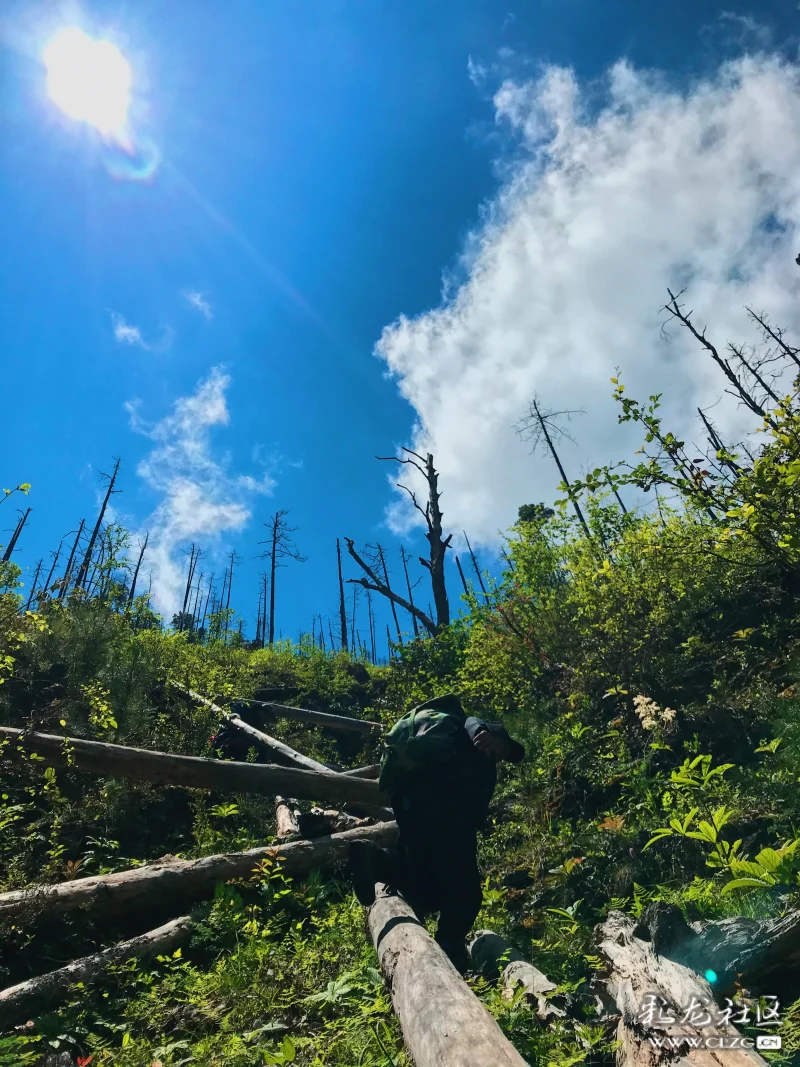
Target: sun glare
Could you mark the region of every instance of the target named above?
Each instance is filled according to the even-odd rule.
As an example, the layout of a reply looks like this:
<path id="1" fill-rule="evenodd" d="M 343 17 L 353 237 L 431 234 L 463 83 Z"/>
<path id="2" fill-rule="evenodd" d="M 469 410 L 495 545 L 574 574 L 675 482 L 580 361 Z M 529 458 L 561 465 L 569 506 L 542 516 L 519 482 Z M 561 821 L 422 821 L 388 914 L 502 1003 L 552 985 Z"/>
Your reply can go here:
<path id="1" fill-rule="evenodd" d="M 47 87 L 50 97 L 57 106 L 71 118 L 88 123 L 105 135 L 120 134 L 125 127 L 131 92 L 132 77 L 130 64 L 113 42 L 92 38 L 76 27 L 60 30 L 44 49 L 43 59 L 47 72 Z"/>

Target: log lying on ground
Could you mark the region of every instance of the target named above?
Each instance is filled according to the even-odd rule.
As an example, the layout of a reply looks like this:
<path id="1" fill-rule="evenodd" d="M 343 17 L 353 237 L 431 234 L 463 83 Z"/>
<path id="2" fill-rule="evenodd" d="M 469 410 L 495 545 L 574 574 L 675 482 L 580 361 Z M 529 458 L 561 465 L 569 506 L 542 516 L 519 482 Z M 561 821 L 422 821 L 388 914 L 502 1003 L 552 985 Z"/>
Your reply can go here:
<path id="1" fill-rule="evenodd" d="M 227 717 L 230 723 L 241 730 L 268 751 L 275 754 L 282 762 L 303 769 L 325 773 L 340 773 L 332 770 L 329 766 L 303 754 L 284 743 L 268 735 L 244 722 L 239 716 L 233 714 Z M 363 810 L 372 817 L 380 821 L 386 821 L 393 819 L 393 812 L 388 808 L 381 806 L 368 806 L 362 805 Z M 349 777 L 362 777 L 355 775 L 349 775 Z"/>
<path id="2" fill-rule="evenodd" d="M 147 865 L 108 875 L 75 879 L 53 885 L 36 885 L 0 894 L 0 919 L 11 919 L 23 913 L 48 910 L 67 911 L 89 904 L 99 914 L 120 912 L 136 906 L 162 902 L 173 896 L 181 900 L 200 899 L 213 893 L 217 882 L 248 877 L 256 866 L 264 860 L 280 861 L 282 869 L 292 876 L 307 873 L 310 869 L 331 867 L 346 860 L 349 847 L 353 841 L 368 841 L 381 846 L 391 846 L 397 838 L 397 825 L 391 821 L 309 841 L 298 841 L 290 844 L 267 846 L 240 852 L 215 855 L 195 860 L 175 860 Z"/>
<path id="3" fill-rule="evenodd" d="M 505 995 L 512 997 L 519 986 L 523 988 L 526 1000 L 536 1007 L 536 1015 L 543 1020 L 552 1017 L 563 1017 L 567 1014 L 564 997 L 546 998 L 558 987 L 496 932 L 483 930 L 477 932 L 469 947 L 470 956 L 474 969 L 490 980 L 500 976 Z"/>
<path id="4" fill-rule="evenodd" d="M 596 928 L 597 950 L 609 969 L 604 983 L 606 994 L 610 996 L 620 1014 L 616 1037 L 622 1042 L 616 1057 L 620 1067 L 656 1067 L 661 1064 L 693 1065 L 697 1067 L 764 1067 L 765 1061 L 753 1049 L 704 1047 L 690 1050 L 685 1043 L 677 1049 L 669 1045 L 669 1038 L 712 1039 L 716 1045 L 723 1036 L 728 1044 L 739 1034 L 733 1026 L 720 1022 L 715 1013 L 715 998 L 710 986 L 699 974 L 682 964 L 658 954 L 651 941 L 643 940 L 636 936 L 637 922 L 619 911 L 612 911 L 605 923 Z M 707 1018 L 701 1013 L 696 1016 L 697 1022 L 683 1021 L 685 1011 L 692 1003 L 709 1005 L 708 1025 L 699 1025 Z M 647 1018 L 647 1006 L 653 996 L 664 1002 L 662 1013 L 656 1010 Z M 667 1047 L 658 1049 L 657 1041 L 662 1041 Z"/>
<path id="5" fill-rule="evenodd" d="M 381 967 L 388 981 L 395 1011 L 399 1019 L 407 1048 L 416 1067 L 527 1067 L 525 1062 L 505 1037 L 494 1019 L 484 1007 L 401 897 L 388 894 L 384 886 L 378 884 L 376 901 L 369 910 L 368 923 Z"/>
<path id="6" fill-rule="evenodd" d="M 235 698 L 237 702 L 267 709 L 275 717 L 289 718 L 335 729 L 350 730 L 366 734 L 378 733 L 382 731 L 382 724 L 364 720 L 264 701 L 245 698 Z M 177 682 L 169 682 L 170 686 L 196 702 L 204 705 L 216 711 L 221 710 L 214 702 Z"/>
<path id="7" fill-rule="evenodd" d="M 295 802 L 277 795 L 275 808 L 276 828 L 276 835 L 281 841 L 296 840 L 300 835 L 298 817 L 300 813 L 296 809 Z"/>
<path id="8" fill-rule="evenodd" d="M 35 753 L 49 766 L 69 766 L 79 770 L 111 777 L 120 777 L 162 784 L 234 792 L 250 792 L 271 795 L 278 793 L 308 799 L 321 799 L 377 806 L 381 797 L 375 782 L 334 772 L 215 760 L 166 753 L 80 739 L 24 731 L 0 726 L 0 741 L 11 741 L 3 752 L 13 758 L 19 746 L 27 753 Z"/>
<path id="9" fill-rule="evenodd" d="M 727 992 L 738 977 L 749 989 L 758 984 L 767 994 L 774 973 L 800 967 L 800 909 L 777 919 L 761 920 L 740 916 L 717 921 L 686 922 L 680 909 L 664 902 L 655 902 L 645 909 L 635 931 L 637 937 L 651 942 L 656 952 L 701 973 L 710 967 L 717 975 L 717 988 Z"/>
<path id="10" fill-rule="evenodd" d="M 367 765 L 369 766 L 359 767 L 354 769 L 342 771 L 342 773 L 349 776 L 360 777 L 374 780 L 378 779 L 380 771 L 380 764 Z"/>
<path id="11" fill-rule="evenodd" d="M 139 936 L 78 960 L 47 974 L 27 980 L 0 992 L 0 1030 L 6 1030 L 50 1009 L 62 1002 L 68 994 L 70 987 L 79 982 L 86 982 L 109 966 L 132 958 L 141 959 L 160 953 L 170 952 L 189 937 L 191 930 L 191 919 L 184 916 Z"/>

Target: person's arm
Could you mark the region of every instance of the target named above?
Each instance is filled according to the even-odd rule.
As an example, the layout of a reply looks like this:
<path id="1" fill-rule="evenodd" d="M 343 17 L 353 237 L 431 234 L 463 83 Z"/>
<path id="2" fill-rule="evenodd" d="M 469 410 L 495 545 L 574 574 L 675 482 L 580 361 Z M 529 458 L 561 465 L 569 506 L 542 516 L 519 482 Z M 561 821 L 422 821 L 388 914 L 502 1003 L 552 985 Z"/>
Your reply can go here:
<path id="1" fill-rule="evenodd" d="M 488 723 L 480 719 L 472 717 L 466 720 L 465 727 L 474 747 L 483 754 L 491 755 L 500 760 L 506 760 L 513 763 L 519 763 L 524 759 L 525 749 L 520 743 L 512 739 L 503 725 L 496 723 Z"/>

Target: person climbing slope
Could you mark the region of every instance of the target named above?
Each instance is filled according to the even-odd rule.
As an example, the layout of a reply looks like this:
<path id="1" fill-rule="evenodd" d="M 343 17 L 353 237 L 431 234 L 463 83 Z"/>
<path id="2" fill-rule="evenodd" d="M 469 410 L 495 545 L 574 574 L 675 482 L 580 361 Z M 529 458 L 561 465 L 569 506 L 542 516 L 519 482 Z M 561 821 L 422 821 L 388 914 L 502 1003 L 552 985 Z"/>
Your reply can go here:
<path id="1" fill-rule="evenodd" d="M 468 966 L 465 940 L 482 904 L 481 878 L 477 860 L 477 829 L 484 823 L 496 784 L 498 759 L 518 764 L 526 755 L 523 746 L 511 738 L 503 726 L 465 715 L 458 696 L 449 693 L 422 704 L 399 720 L 385 738 L 379 782 L 381 789 L 389 794 L 400 832 L 397 848 L 388 851 L 360 841 L 351 846 L 349 858 L 355 893 L 364 907 L 373 904 L 375 882 L 384 882 L 401 893 L 420 919 L 439 911 L 436 939 L 462 974 Z"/>

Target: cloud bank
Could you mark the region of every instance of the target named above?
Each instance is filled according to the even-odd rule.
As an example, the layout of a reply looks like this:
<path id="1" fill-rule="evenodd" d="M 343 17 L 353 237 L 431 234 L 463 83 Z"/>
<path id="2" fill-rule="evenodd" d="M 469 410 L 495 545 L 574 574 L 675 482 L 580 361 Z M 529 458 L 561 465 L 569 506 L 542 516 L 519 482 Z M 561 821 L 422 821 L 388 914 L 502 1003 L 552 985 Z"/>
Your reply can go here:
<path id="1" fill-rule="evenodd" d="M 254 495 L 272 493 L 276 482 L 267 471 L 258 480 L 250 475 L 235 475 L 230 472 L 227 460 L 214 457 L 211 439 L 212 429 L 229 424 L 226 394 L 231 379 L 217 366 L 198 384 L 193 394 L 177 399 L 170 415 L 151 425 L 142 420 L 137 403 L 126 404 L 133 430 L 146 436 L 154 443 L 152 449 L 139 463 L 137 473 L 149 488 L 162 495 L 161 501 L 143 526 L 150 536 L 145 559 L 152 576 L 154 607 L 170 619 L 182 603 L 186 566 L 182 551 L 193 541 L 210 550 L 218 546 L 222 535 L 242 529 L 251 517 L 250 503 Z"/>
<path id="2" fill-rule="evenodd" d="M 695 322 L 719 342 L 755 339 L 742 305 L 768 310 L 773 321 L 796 331 L 800 324 L 800 269 L 794 263 L 800 214 L 800 74 L 797 67 L 762 53 L 721 66 L 715 76 L 678 92 L 657 75 L 618 62 L 599 86 L 581 86 L 572 70 L 551 66 L 531 80 L 505 79 L 494 95 L 495 123 L 518 140 L 519 152 L 495 201 L 487 206 L 460 262 L 461 279 L 441 306 L 415 318 L 402 317 L 384 329 L 376 350 L 418 417 L 411 444 L 436 456 L 447 529 L 465 530 L 477 543 L 492 544 L 524 503 L 553 500 L 558 477 L 549 458 L 532 457 L 513 429 L 536 391 L 545 407 L 586 410 L 570 428 L 579 445 L 564 444 L 561 454 L 569 473 L 629 456 L 642 441 L 635 429 L 618 426 L 609 380 L 619 366 L 629 394 L 640 398 L 664 390 L 665 425 L 690 441 L 700 441 L 695 409 L 720 399 L 725 384 L 708 359 L 676 324 L 667 342 L 660 334 L 668 288 L 685 288 Z M 751 426 L 734 403 L 724 396 L 712 416 L 729 437 L 743 434 Z M 395 529 L 414 522 L 405 500 L 399 496 L 388 512 Z"/>

